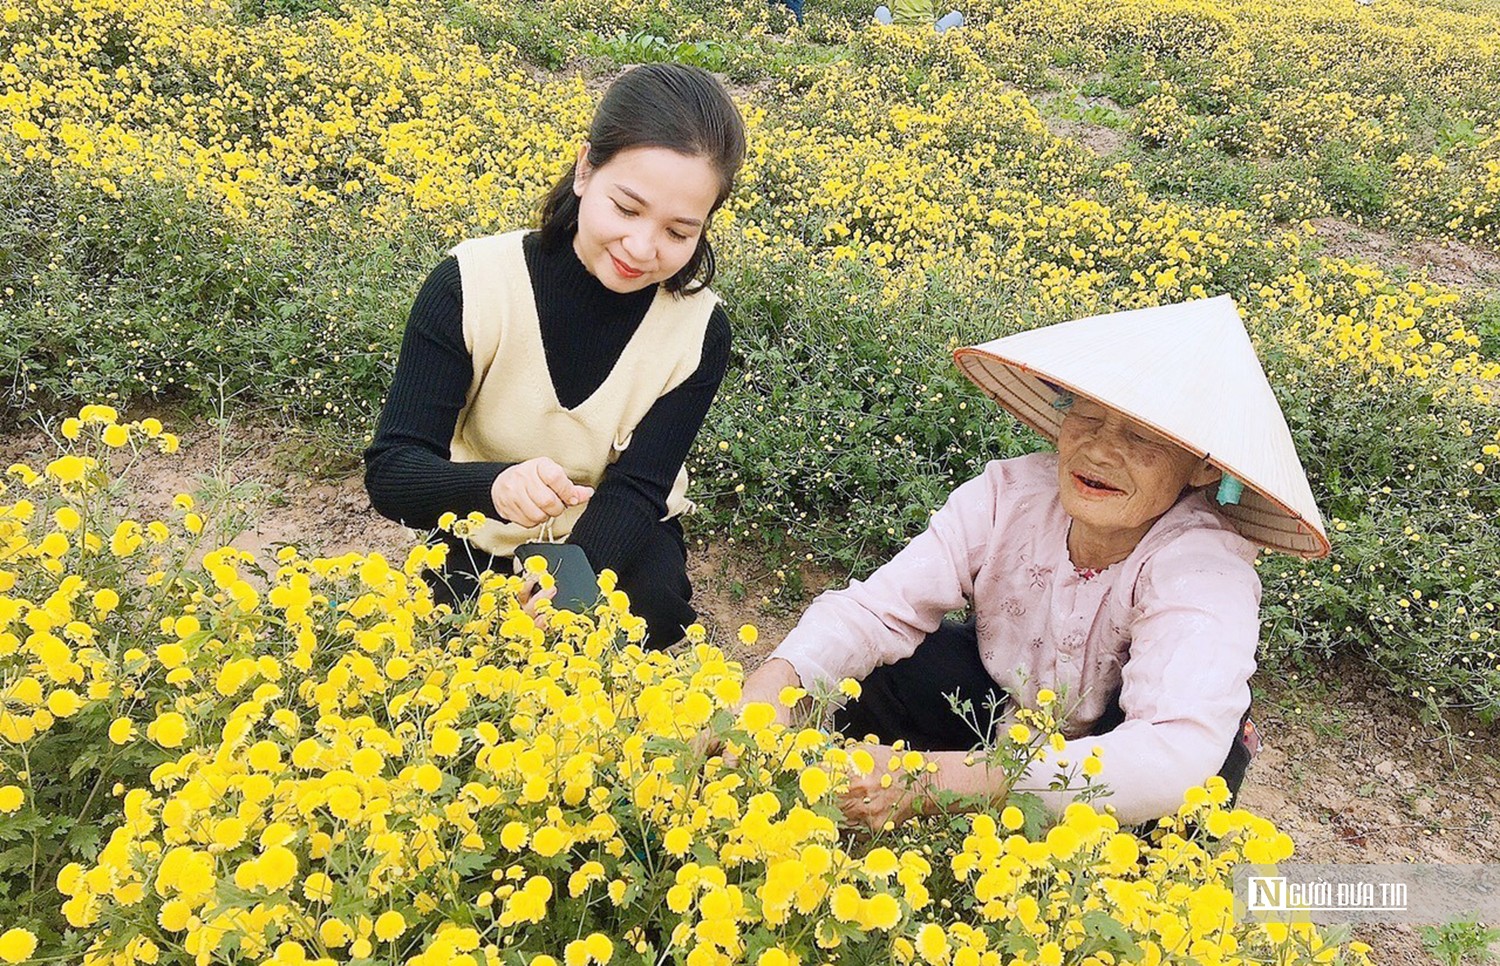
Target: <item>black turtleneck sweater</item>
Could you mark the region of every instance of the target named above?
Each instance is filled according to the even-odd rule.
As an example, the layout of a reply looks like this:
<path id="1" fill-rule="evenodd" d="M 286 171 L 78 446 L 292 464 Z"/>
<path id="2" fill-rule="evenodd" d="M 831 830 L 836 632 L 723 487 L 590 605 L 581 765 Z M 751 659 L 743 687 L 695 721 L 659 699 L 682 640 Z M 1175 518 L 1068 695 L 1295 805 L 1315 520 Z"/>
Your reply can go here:
<path id="1" fill-rule="evenodd" d="M 457 259 L 448 257 L 430 273 L 411 310 L 391 388 L 372 443 L 365 453 L 366 483 L 373 507 L 386 517 L 417 529 L 433 529 L 442 513 L 498 515 L 491 498 L 491 484 L 508 463 L 451 461 L 450 443 L 472 379 L 472 363 L 463 337 L 462 286 Z M 706 331 L 699 368 L 685 381 L 658 400 L 639 423 L 630 445 L 608 469 L 568 540 L 581 546 L 596 569 L 610 568 L 620 573 L 649 531 L 666 514 L 666 500 L 727 368 L 731 328 L 722 307 L 715 307 Z M 523 251 L 536 304 L 548 369 L 560 403 L 570 409 L 582 403 L 604 382 L 644 317 L 657 288 L 624 295 L 609 291 L 584 268 L 569 244 L 545 250 L 536 232 L 523 239 Z"/>

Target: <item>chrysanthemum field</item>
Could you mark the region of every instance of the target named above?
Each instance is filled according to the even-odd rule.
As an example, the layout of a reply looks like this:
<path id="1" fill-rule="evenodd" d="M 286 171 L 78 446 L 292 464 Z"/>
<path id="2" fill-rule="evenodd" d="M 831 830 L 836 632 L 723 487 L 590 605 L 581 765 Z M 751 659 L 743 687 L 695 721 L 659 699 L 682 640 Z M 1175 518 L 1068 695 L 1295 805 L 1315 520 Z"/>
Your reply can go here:
<path id="1" fill-rule="evenodd" d="M 1262 557 L 1265 665 L 1315 676 L 1357 667 L 1435 722 L 1446 713 L 1487 729 L 1500 714 L 1500 257 L 1500 10 L 1467 0 L 1262 4 L 1239 0 L 970 0 L 967 26 L 944 35 L 870 27 L 864 3 L 811 0 L 801 28 L 778 6 L 698 0 L 0 0 L 0 391 L 5 432 L 39 421 L 47 432 L 0 480 L 0 962 L 133 963 L 845 963 L 1020 964 L 1365 962 L 1367 949 L 1343 937 L 1234 922 L 1225 874 L 1237 861 L 1287 858 L 1292 841 L 1208 787 L 1150 836 L 1079 807 L 1053 827 L 1022 807 L 920 821 L 869 840 L 840 829 L 830 797 L 854 761 L 817 731 L 778 731 L 754 711 L 728 721 L 743 670 L 708 639 L 669 656 L 640 652 L 625 600 L 539 630 L 500 580 L 465 614 L 433 608 L 414 578 L 424 559 L 226 551 L 191 496 L 151 509 L 133 482 L 177 448 L 173 432 L 214 410 L 277 415 L 349 454 L 368 439 L 419 281 L 456 240 L 530 223 L 535 202 L 567 164 L 604 83 L 627 64 L 670 58 L 721 72 L 750 122 L 750 159 L 715 231 L 735 358 L 692 460 L 701 505 L 689 536 L 773 561 L 795 603 L 797 561 L 863 571 L 918 531 L 946 492 L 988 460 L 1041 446 L 956 377 L 952 347 L 1084 314 L 1226 292 L 1237 299 L 1293 428 L 1335 545 L 1327 562 Z M 1356 233 L 1461 252 L 1478 269 L 1449 278 L 1397 260 L 1369 261 L 1330 240 Z M 690 739 L 713 718 L 737 731 L 738 768 L 705 762 Z M 1046 748 L 1045 717 L 1026 745 L 991 752 L 1020 758 Z"/>

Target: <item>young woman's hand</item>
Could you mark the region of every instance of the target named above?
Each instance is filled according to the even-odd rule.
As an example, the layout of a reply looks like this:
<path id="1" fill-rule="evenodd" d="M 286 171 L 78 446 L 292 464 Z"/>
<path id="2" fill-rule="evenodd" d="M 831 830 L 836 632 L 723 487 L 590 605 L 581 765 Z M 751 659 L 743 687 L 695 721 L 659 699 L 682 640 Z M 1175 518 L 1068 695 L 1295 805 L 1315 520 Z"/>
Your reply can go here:
<path id="1" fill-rule="evenodd" d="M 510 466 L 498 475 L 492 485 L 492 501 L 500 518 L 527 527 L 534 527 L 560 515 L 567 509 L 587 502 L 593 494 L 594 488 L 574 483 L 561 466 L 549 458 L 540 457 Z"/>
<path id="2" fill-rule="evenodd" d="M 540 583 L 535 577 L 531 577 L 526 580 L 518 599 L 522 606 L 522 611 L 532 618 L 539 628 L 547 628 L 549 613 L 541 612 L 539 606 L 543 601 L 550 601 L 554 599 L 557 591 L 555 586 L 544 589 L 540 589 Z"/>

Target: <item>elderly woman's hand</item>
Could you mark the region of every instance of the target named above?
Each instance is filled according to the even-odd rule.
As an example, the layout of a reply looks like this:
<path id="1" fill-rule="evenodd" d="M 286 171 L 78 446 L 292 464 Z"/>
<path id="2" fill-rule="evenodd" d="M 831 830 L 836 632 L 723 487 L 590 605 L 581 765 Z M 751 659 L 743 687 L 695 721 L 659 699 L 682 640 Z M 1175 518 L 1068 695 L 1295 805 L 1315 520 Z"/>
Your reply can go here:
<path id="1" fill-rule="evenodd" d="M 740 699 L 732 709 L 734 715 L 738 716 L 745 706 L 752 703 L 764 703 L 770 705 L 775 711 L 777 721 L 785 726 L 792 726 L 794 719 L 793 709 L 782 704 L 778 698 L 785 687 L 801 687 L 801 680 L 792 664 L 784 659 L 772 658 L 764 663 L 744 681 Z M 705 727 L 690 743 L 694 751 L 707 757 L 719 752 L 724 745 L 722 736 Z"/>
<path id="2" fill-rule="evenodd" d="M 969 811 L 1004 801 L 1009 789 L 1009 781 L 1002 769 L 993 769 L 982 755 L 961 751 L 922 752 L 920 768 L 910 761 L 897 771 L 890 768 L 893 759 L 913 754 L 910 750 L 899 751 L 888 745 L 862 743 L 848 746 L 849 755 L 857 762 L 867 754 L 874 765 L 865 775 L 851 768 L 849 788 L 838 803 L 847 821 L 879 831 L 889 824 L 899 824 L 916 814 L 937 811 Z"/>
<path id="3" fill-rule="evenodd" d="M 860 743 L 849 747 L 850 757 L 861 758 L 865 752 L 873 759 L 874 765 L 867 774 L 861 774 L 857 768 L 851 769 L 849 788 L 837 803 L 849 823 L 863 825 L 874 831 L 879 831 L 889 823 L 899 824 L 914 815 L 924 797 L 925 773 L 918 776 L 914 783 L 905 772 L 892 772 L 889 767 L 891 761 L 902 754 L 890 746 Z"/>

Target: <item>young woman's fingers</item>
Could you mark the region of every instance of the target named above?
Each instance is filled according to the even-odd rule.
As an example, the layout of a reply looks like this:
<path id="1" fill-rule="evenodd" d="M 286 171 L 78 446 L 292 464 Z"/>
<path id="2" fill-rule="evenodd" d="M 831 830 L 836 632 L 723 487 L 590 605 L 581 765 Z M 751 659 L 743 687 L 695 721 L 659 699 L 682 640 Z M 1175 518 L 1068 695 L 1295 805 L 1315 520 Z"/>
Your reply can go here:
<path id="1" fill-rule="evenodd" d="M 527 481 L 526 495 L 532 507 L 543 515 L 543 519 L 560 515 L 566 508 L 564 498 L 551 486 L 543 479 L 539 477 L 533 477 Z"/>
<path id="2" fill-rule="evenodd" d="M 720 755 L 724 769 L 732 771 L 739 767 L 738 755 L 730 751 L 722 736 L 716 733 L 711 728 L 705 728 L 689 740 L 689 747 L 694 754 L 702 758 L 704 762 L 716 755 Z"/>
<path id="3" fill-rule="evenodd" d="M 537 471 L 538 479 L 551 490 L 562 504 L 568 506 L 577 505 L 588 498 L 581 491 L 588 490 L 590 494 L 592 489 L 575 484 L 560 465 L 549 459 L 542 458 L 537 461 Z"/>
<path id="4" fill-rule="evenodd" d="M 690 749 L 695 755 L 706 759 L 721 751 L 724 745 L 722 737 L 710 728 L 704 727 L 688 741 Z"/>
<path id="5" fill-rule="evenodd" d="M 528 586 L 532 588 L 524 600 L 522 606 L 524 612 L 531 616 L 536 617 L 538 605 L 543 601 L 549 601 L 555 598 L 557 590 L 555 586 L 542 590 L 535 590 L 536 585 L 534 581 Z"/>
<path id="6" fill-rule="evenodd" d="M 502 508 L 502 515 L 505 520 L 518 524 L 524 527 L 535 527 L 545 520 L 544 515 L 533 511 L 520 504 L 514 504 L 508 507 Z"/>
<path id="7" fill-rule="evenodd" d="M 585 503 L 593 494 L 593 488 L 572 483 L 563 468 L 551 459 L 542 457 L 509 467 L 498 476 L 492 487 L 492 501 L 503 519 L 528 527 L 539 525 L 561 514 L 569 507 Z"/>
<path id="8" fill-rule="evenodd" d="M 534 577 L 528 577 L 519 596 L 522 607 L 524 613 L 531 617 L 538 627 L 545 629 L 548 621 L 548 614 L 544 613 L 538 614 L 539 606 L 542 601 L 551 601 L 555 596 L 557 591 L 555 586 L 539 591 L 539 581 Z"/>
<path id="9" fill-rule="evenodd" d="M 505 519 L 526 527 L 541 525 L 548 517 L 527 494 L 523 493 L 518 497 L 512 499 L 507 506 L 500 508 Z"/>
<path id="10" fill-rule="evenodd" d="M 525 526 L 535 526 L 545 521 L 546 517 L 527 495 L 527 480 L 534 475 L 526 464 L 518 464 L 508 468 L 498 475 L 491 487 L 492 502 L 501 519 Z"/>
<path id="11" fill-rule="evenodd" d="M 512 494 L 496 499 L 496 506 L 503 519 L 524 526 L 534 526 L 541 522 L 540 514 L 530 505 L 530 501 L 523 498 L 519 499 Z"/>

